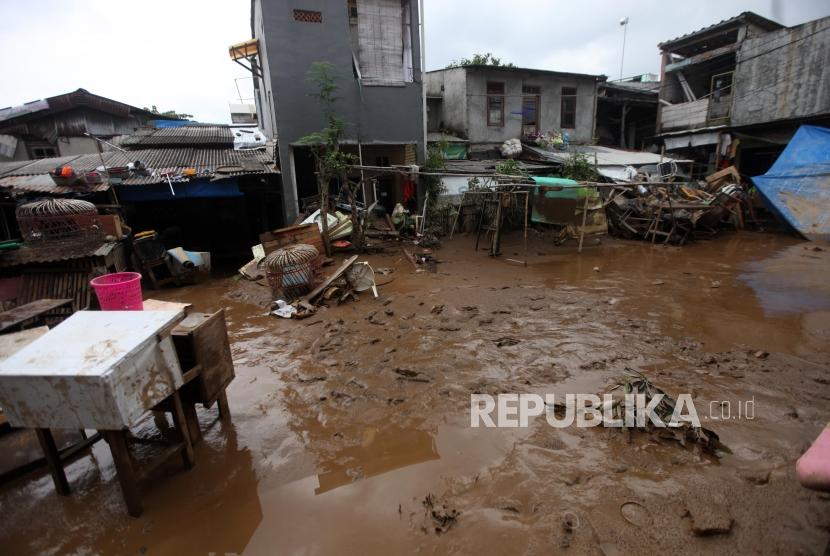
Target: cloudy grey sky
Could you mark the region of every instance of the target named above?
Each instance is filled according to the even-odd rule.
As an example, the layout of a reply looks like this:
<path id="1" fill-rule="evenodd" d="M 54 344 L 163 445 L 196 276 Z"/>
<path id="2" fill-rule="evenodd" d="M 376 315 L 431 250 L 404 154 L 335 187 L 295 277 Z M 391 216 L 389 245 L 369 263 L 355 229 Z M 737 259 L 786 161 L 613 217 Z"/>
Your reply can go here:
<path id="1" fill-rule="evenodd" d="M 248 0 L 0 0 L 0 107 L 19 104 L 81 88 L 140 107 L 155 104 L 162 110 L 172 109 L 193 114 L 201 121 L 229 122 L 228 103 L 237 97 L 237 82 L 244 97 L 251 95 L 250 77 L 228 58 L 227 46 L 250 37 Z M 594 0 L 425 0 L 427 69 L 435 69 L 476 52 L 489 52 L 522 67 L 601 74 L 618 77 L 623 36 L 618 19 L 629 16 L 624 71 L 626 75 L 659 71 L 657 43 L 749 10 L 791 26 L 830 14 L 830 2 L 823 0 L 702 0 L 691 2 Z"/>

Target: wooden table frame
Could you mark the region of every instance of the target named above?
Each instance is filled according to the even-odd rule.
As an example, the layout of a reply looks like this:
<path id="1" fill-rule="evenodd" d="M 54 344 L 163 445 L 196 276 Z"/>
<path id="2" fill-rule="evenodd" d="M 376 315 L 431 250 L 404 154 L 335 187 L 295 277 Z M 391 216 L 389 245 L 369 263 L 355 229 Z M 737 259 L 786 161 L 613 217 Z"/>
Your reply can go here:
<path id="1" fill-rule="evenodd" d="M 136 517 L 142 516 L 143 508 L 138 483 L 147 477 L 158 467 L 175 454 L 181 454 L 184 469 L 191 469 L 195 464 L 192 442 L 179 391 L 168 397 L 172 410 L 176 433 L 179 437 L 177 442 L 171 444 L 165 443 L 167 448 L 163 454 L 156 458 L 140 471 L 136 469 L 129 447 L 129 442 L 141 443 L 145 442 L 156 443 L 161 441 L 130 438 L 129 429 L 97 431 L 108 443 L 116 469 L 118 480 L 129 515 Z M 68 496 L 71 490 L 66 477 L 62 459 L 49 429 L 35 429 L 58 495 Z"/>

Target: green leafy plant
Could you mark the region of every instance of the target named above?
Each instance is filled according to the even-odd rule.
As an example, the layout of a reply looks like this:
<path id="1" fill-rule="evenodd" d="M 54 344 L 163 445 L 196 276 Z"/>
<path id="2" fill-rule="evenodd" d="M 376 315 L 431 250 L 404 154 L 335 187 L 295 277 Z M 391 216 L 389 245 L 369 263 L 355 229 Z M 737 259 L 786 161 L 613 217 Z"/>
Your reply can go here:
<path id="1" fill-rule="evenodd" d="M 470 58 L 463 58 L 459 60 L 453 60 L 446 68 L 453 68 L 477 65 L 500 67 L 515 68 L 516 66 L 512 63 L 502 63 L 501 59 L 494 57 L 490 52 L 484 54 L 476 53 Z"/>
<path id="2" fill-rule="evenodd" d="M 518 176 L 526 177 L 528 174 L 515 159 L 506 159 L 496 164 L 495 168 L 496 174 Z"/>
<path id="3" fill-rule="evenodd" d="M 558 176 L 578 181 L 585 181 L 592 182 L 597 181 L 599 176 L 594 165 L 584 153 L 573 151 L 567 161 L 558 168 Z"/>

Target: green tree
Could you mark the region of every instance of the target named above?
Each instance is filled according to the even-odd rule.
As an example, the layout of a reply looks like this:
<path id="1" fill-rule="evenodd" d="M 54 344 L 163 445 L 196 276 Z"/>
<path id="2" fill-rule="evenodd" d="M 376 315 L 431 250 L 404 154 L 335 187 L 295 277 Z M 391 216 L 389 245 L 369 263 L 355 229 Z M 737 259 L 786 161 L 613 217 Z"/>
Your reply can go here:
<path id="1" fill-rule="evenodd" d="M 512 68 L 517 67 L 512 63 L 503 63 L 501 59 L 494 56 L 490 52 L 483 54 L 475 53 L 472 58 L 463 58 L 460 60 L 453 60 L 446 68 L 452 68 L 479 65 L 499 67 L 505 67 Z"/>
<path id="2" fill-rule="evenodd" d="M 357 157 L 341 150 L 340 143 L 345 133 L 345 122 L 336 116 L 334 105 L 338 98 L 336 94 L 337 88 L 334 67 L 330 62 L 312 62 L 305 79 L 314 85 L 315 89 L 311 95 L 318 99 L 326 125 L 322 130 L 302 137 L 297 144 L 309 146 L 314 158 L 320 198 L 320 212 L 323 240 L 327 255 L 331 255 L 331 249 L 328 226 L 329 184 L 336 178 L 342 186 L 347 188 L 347 199 L 352 208 L 351 217 L 353 227 L 352 244 L 359 250 L 363 245 L 363 232 L 356 204 L 356 196 L 360 184 L 352 182 L 348 179 L 349 167 L 357 162 Z"/>
<path id="3" fill-rule="evenodd" d="M 193 114 L 179 113 L 172 110 L 161 112 L 158 109 L 156 105 L 152 105 L 150 108 L 146 107 L 143 108 L 144 110 L 152 113 L 158 115 L 173 118 L 184 120 L 190 120 L 193 118 Z"/>

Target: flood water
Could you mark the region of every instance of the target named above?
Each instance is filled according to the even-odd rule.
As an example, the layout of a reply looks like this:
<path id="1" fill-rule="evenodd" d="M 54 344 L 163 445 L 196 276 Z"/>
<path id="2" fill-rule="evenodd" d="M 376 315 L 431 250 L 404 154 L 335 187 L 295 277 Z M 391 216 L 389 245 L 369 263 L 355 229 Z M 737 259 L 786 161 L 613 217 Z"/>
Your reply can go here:
<path id="1" fill-rule="evenodd" d="M 151 293 L 156 298 L 192 303 L 197 311 L 225 310 L 237 374 L 228 391 L 233 424 L 222 426 L 214 408 L 198 410 L 205 439 L 195 447 L 196 467 L 186 472 L 175 459 L 143 487 L 144 516 L 127 517 L 107 446 L 102 442 L 66 468 L 73 495 L 57 497 L 48 474 L 42 470 L 0 487 L 0 552 L 7 554 L 221 554 L 554 553 L 565 550 L 591 554 L 737 552 L 822 553 L 830 537 L 830 497 L 802 489 L 794 478 L 793 463 L 830 419 L 830 248 L 782 236 L 742 233 L 678 248 L 604 239 L 578 255 L 573 244 L 557 247 L 539 236 L 530 238 L 528 267 L 505 261 L 523 257 L 521 239 L 509 236 L 500 260 L 472 250 L 473 237 L 460 236 L 437 251 L 438 273 L 417 273 L 398 250 L 367 257 L 374 268 L 392 268 L 387 276 L 377 275 L 381 294 L 321 310 L 307 320 L 289 321 L 267 316 L 268 288 L 230 275 L 196 286 Z M 718 457 L 643 433 L 629 439 L 614 430 L 549 428 L 540 418 L 526 428 L 470 428 L 470 393 L 594 393 L 610 386 L 626 366 L 639 369 L 668 393 L 691 392 L 707 423 L 733 452 Z M 0 439 L 0 465 L 10 465 L 9 445 L 26 443 L 25 430 Z M 723 401 L 735 409 L 753 399 L 753 419 L 722 415 Z M 726 531 L 706 537 L 693 533 L 707 519 L 726 522 Z"/>

